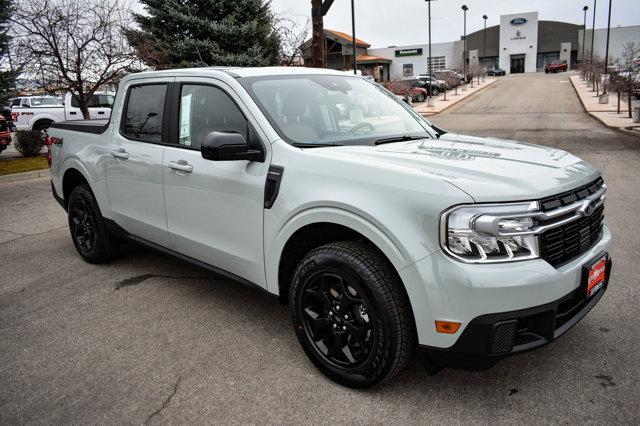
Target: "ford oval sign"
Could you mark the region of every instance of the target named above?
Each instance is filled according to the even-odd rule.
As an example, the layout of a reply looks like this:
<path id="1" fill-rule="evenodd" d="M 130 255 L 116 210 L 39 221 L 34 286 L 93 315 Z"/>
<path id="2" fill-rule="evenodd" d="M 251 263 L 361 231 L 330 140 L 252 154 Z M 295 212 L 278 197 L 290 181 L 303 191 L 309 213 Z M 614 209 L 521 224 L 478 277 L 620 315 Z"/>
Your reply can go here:
<path id="1" fill-rule="evenodd" d="M 515 18 L 510 21 L 510 23 L 513 25 L 522 25 L 526 23 L 527 21 L 527 19 L 525 18 Z"/>

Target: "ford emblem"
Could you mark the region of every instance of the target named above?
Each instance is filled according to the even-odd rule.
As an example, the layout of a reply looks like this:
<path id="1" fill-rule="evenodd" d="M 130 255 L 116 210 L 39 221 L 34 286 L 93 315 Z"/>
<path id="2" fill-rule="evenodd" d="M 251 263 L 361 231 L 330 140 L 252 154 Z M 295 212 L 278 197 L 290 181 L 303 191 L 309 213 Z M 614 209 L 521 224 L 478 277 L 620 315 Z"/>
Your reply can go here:
<path id="1" fill-rule="evenodd" d="M 522 25 L 526 23 L 527 21 L 527 19 L 525 18 L 515 18 L 510 21 L 510 23 L 513 25 Z"/>

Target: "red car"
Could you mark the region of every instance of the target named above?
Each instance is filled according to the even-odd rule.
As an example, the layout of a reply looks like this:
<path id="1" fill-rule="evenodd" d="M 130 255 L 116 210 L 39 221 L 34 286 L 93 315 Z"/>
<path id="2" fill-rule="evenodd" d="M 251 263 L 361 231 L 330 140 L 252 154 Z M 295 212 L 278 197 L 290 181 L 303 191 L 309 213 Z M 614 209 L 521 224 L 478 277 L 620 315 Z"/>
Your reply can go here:
<path id="1" fill-rule="evenodd" d="M 4 151 L 11 141 L 11 138 L 8 126 L 4 117 L 0 116 L 0 152 Z"/>
<path id="2" fill-rule="evenodd" d="M 567 71 L 568 69 L 568 65 L 566 62 L 554 61 L 545 66 L 545 73 L 554 72 Z"/>

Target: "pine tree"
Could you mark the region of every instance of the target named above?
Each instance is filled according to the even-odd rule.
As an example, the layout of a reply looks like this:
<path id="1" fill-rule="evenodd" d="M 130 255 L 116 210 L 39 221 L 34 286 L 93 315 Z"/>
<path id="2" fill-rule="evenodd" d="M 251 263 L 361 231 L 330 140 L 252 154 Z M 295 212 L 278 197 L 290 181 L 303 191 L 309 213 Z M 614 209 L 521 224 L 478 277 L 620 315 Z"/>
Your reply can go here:
<path id="1" fill-rule="evenodd" d="M 127 38 L 143 62 L 155 69 L 202 66 L 268 66 L 277 64 L 279 45 L 279 40 L 275 27 L 275 19 L 270 8 L 270 2 L 262 0 L 141 0 L 145 7 L 147 15 L 135 14 L 134 18 L 140 28 L 126 31 Z"/>
<path id="2" fill-rule="evenodd" d="M 8 24 L 12 11 L 12 7 L 11 0 L 0 0 L 0 104 L 2 104 L 14 95 L 15 78 L 18 73 L 13 69 L 8 62 L 9 48 L 9 44 L 10 38 L 8 34 Z"/>

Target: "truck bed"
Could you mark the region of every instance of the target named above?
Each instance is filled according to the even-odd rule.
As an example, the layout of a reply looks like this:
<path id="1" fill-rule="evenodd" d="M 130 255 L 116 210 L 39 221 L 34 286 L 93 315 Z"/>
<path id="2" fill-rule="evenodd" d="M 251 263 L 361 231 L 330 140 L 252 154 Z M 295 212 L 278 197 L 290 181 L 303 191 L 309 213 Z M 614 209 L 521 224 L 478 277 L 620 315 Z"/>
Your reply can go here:
<path id="1" fill-rule="evenodd" d="M 75 131 L 80 132 L 96 134 L 101 134 L 107 130 L 109 123 L 109 119 L 93 119 L 91 120 L 76 120 L 59 122 L 55 122 L 50 125 L 51 128 L 56 128 Z"/>

